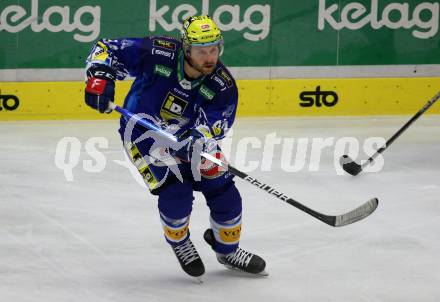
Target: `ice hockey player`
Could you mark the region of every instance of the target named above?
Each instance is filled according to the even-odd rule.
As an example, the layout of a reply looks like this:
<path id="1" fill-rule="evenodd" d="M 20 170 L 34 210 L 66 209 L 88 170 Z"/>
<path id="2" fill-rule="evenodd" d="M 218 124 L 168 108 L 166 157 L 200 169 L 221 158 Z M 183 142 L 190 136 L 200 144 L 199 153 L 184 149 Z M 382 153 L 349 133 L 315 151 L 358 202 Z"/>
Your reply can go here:
<path id="1" fill-rule="evenodd" d="M 215 22 L 208 16 L 193 16 L 184 20 L 180 40 L 168 37 L 150 36 L 145 38 L 103 39 L 96 43 L 87 59 L 85 101 L 88 105 L 102 113 L 110 113 L 109 103 L 114 101 L 115 80 L 123 80 L 128 74 L 135 79 L 125 99 L 124 108 L 145 118 L 164 130 L 178 137 L 178 148 L 162 144 L 143 128 L 124 118 L 120 120 L 120 134 L 127 153 L 144 179 L 152 194 L 158 196 L 158 209 L 166 240 L 171 246 L 183 270 L 192 277 L 201 277 L 205 271 L 203 263 L 190 238 L 189 225 L 193 199 L 193 191 L 200 191 L 204 196 L 210 211 L 210 228 L 205 231 L 204 237 L 215 252 L 218 261 L 228 267 L 252 274 L 265 274 L 265 262 L 262 258 L 239 247 L 242 218 L 242 200 L 233 180 L 233 175 L 208 162 L 200 161 L 200 152 L 208 152 L 220 159 L 225 160 L 216 142 L 222 138 L 234 122 L 237 105 L 238 93 L 234 78 L 219 60 L 223 50 L 223 37 Z"/>

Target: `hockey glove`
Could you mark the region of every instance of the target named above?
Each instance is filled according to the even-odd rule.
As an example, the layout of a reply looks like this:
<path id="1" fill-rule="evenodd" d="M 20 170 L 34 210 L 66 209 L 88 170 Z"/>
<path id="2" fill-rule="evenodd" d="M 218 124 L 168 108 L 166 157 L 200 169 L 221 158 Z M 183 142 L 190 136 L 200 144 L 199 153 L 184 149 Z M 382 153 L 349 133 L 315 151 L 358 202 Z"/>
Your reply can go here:
<path id="1" fill-rule="evenodd" d="M 210 152 L 217 147 L 217 142 L 212 136 L 207 126 L 200 125 L 200 126 L 195 127 L 188 130 L 178 137 L 179 142 L 181 147 L 177 150 L 170 149 L 170 153 L 174 156 L 182 160 L 187 162 L 191 161 L 193 155 L 197 155 L 200 159 L 200 153 L 205 152 Z"/>
<path id="2" fill-rule="evenodd" d="M 112 69 L 105 65 L 96 65 L 90 67 L 87 71 L 87 85 L 85 91 L 85 103 L 94 109 L 95 109 L 102 113 L 109 113 L 112 111 L 109 107 L 109 103 L 114 101 L 114 97 L 115 89 L 115 75 Z"/>

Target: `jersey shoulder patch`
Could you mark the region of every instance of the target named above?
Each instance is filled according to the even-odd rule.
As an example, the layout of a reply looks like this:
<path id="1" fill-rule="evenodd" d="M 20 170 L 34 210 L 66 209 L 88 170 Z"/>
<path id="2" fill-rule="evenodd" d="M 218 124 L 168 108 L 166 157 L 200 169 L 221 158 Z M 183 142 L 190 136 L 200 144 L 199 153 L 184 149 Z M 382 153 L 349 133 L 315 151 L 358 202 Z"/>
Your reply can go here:
<path id="1" fill-rule="evenodd" d="M 232 96 L 238 94 L 236 84 L 234 79 L 227 69 L 223 65 L 218 65 L 214 71 L 209 75 L 206 78 L 201 85 L 199 90 L 199 94 L 209 101 L 213 100 L 215 97 L 219 99 L 228 99 Z"/>
<path id="2" fill-rule="evenodd" d="M 221 63 L 209 77 L 212 86 L 217 87 L 219 91 L 224 91 L 235 86 L 235 81 L 232 76 L 226 68 Z"/>
<path id="3" fill-rule="evenodd" d="M 151 41 L 151 56 L 158 58 L 163 58 L 173 60 L 177 57 L 178 50 L 180 49 L 181 45 L 180 41 L 170 37 L 162 36 L 150 36 L 149 38 Z"/>

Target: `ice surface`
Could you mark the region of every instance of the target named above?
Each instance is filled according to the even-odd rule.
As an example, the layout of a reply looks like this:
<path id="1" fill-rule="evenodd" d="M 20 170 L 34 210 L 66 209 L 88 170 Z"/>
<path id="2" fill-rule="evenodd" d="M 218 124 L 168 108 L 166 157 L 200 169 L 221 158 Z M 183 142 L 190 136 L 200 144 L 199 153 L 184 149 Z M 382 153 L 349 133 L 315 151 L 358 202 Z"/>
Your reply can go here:
<path id="1" fill-rule="evenodd" d="M 236 181 L 244 200 L 243 229 L 241 247 L 265 257 L 269 278 L 255 278 L 229 271 L 216 262 L 214 254 L 202 239 L 203 231 L 209 226 L 208 211 L 202 196 L 197 193 L 191 223 L 191 237 L 205 263 L 207 272 L 201 286 L 184 274 L 163 237 L 155 199 L 133 177 L 124 165 L 125 159 L 117 133 L 118 121 L 68 122 L 0 122 L 0 301 L 58 301 L 125 301 L 296 301 L 375 301 L 439 301 L 440 297 L 440 116 L 423 116 L 400 137 L 384 154 L 385 167 L 378 173 L 363 173 L 355 177 L 336 173 L 337 160 L 334 145 L 323 150 L 318 171 L 310 171 L 310 150 L 306 152 L 304 168 L 296 172 L 287 172 L 281 168 L 281 145 L 275 145 L 272 166 L 267 161 L 272 158 L 270 150 L 263 148 L 266 136 L 302 139 L 355 137 L 361 141 L 369 137 L 391 137 L 410 117 L 348 118 L 316 118 L 240 119 L 235 123 L 230 158 L 240 168 L 246 169 L 250 161 L 257 161 L 259 167 L 248 174 L 277 187 L 283 192 L 310 207 L 328 214 L 337 214 L 350 210 L 373 197 L 380 198 L 379 209 L 365 220 L 342 228 L 332 228 L 240 180 Z M 68 181 L 56 158 L 57 145 L 63 137 L 77 138 L 81 151 L 78 155 L 78 165 L 72 169 L 72 181 Z M 84 147 L 94 137 L 105 144 L 98 146 L 105 159 L 105 168 L 96 166 L 96 161 Z M 240 161 L 241 147 L 250 135 L 256 145 L 249 145 L 245 163 Z M 64 158 L 65 162 L 76 159 L 69 151 Z"/>

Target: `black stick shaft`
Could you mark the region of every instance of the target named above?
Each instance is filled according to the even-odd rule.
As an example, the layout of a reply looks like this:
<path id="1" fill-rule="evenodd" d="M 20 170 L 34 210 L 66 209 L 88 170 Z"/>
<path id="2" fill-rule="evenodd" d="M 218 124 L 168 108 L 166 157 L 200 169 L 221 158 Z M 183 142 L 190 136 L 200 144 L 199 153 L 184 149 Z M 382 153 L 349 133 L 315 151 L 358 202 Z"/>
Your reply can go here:
<path id="1" fill-rule="evenodd" d="M 374 198 L 351 212 L 335 216 L 322 214 L 314 210 L 287 196 L 283 193 L 277 190 L 271 186 L 260 181 L 237 169 L 232 166 L 227 164 L 208 154 L 202 152 L 201 156 L 205 158 L 234 175 L 239 177 L 262 190 L 310 215 L 323 222 L 331 226 L 336 227 L 342 226 L 356 222 L 370 215 L 376 208 L 378 204 L 378 200 Z M 119 107 L 112 103 L 111 102 L 110 107 L 129 119 L 134 119 L 136 123 L 137 123 L 148 129 L 158 132 L 170 139 L 176 141 L 175 137 L 156 126 L 141 118 L 125 109 Z"/>
<path id="2" fill-rule="evenodd" d="M 426 103 L 408 122 L 404 125 L 391 137 L 387 140 L 385 145 L 377 150 L 362 166 L 364 166 L 368 164 L 374 160 L 374 158 L 387 149 L 405 130 L 415 121 L 434 104 L 440 97 L 440 92 L 438 92 L 435 96 Z"/>
<path id="3" fill-rule="evenodd" d="M 260 181 L 255 178 L 251 177 L 247 174 L 229 165 L 228 166 L 228 171 L 244 180 L 253 185 L 281 200 L 287 203 L 316 218 L 330 225 L 334 226 L 335 222 L 335 217 L 328 216 L 320 213 L 312 209 L 289 197 L 283 193 L 268 185 Z"/>

